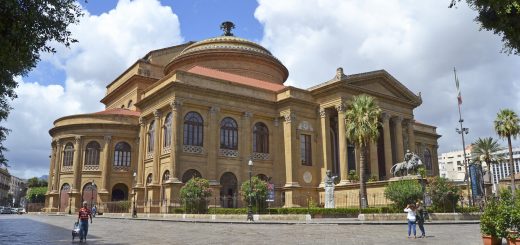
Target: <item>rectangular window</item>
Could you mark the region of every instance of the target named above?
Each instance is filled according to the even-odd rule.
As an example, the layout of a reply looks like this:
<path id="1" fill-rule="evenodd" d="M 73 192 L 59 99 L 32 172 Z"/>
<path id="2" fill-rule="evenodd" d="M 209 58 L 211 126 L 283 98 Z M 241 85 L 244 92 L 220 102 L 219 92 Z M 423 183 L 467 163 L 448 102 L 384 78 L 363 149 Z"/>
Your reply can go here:
<path id="1" fill-rule="evenodd" d="M 309 135 L 301 134 L 300 137 L 300 145 L 301 157 L 302 165 L 308 166 L 312 166 L 312 159 L 311 140 L 311 136 Z"/>

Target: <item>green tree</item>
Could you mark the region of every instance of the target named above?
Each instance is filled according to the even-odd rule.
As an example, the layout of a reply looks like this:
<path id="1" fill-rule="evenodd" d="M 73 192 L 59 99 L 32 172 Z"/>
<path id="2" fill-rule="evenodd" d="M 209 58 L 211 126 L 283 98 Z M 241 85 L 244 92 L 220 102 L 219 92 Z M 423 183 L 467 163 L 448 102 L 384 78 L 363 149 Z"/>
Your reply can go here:
<path id="1" fill-rule="evenodd" d="M 516 55 L 520 54 L 520 25 L 519 21 L 520 17 L 520 0 L 466 0 L 469 7 L 478 12 L 478 16 L 474 20 L 480 23 L 482 29 L 492 31 L 497 35 L 502 36 L 502 40 L 504 44 L 503 51 L 508 54 L 512 53 Z M 457 2 L 462 0 L 451 0 L 450 8 L 455 6 Z"/>
<path id="2" fill-rule="evenodd" d="M 49 52 L 54 53 L 55 51 L 50 44 L 53 42 L 61 43 L 67 47 L 76 40 L 71 37 L 71 32 L 66 29 L 71 24 L 77 23 L 82 14 L 80 6 L 76 2 L 76 0 L 49 0 L 45 1 L 23 0 L 1 0 L 0 5 L 0 121 L 6 120 L 11 109 L 9 102 L 17 97 L 14 90 L 18 85 L 13 77 L 26 75 L 31 69 L 35 67 L 40 58 L 40 52 Z M 7 161 L 3 153 L 7 150 L 3 144 L 9 132 L 7 128 L 0 126 L 0 165 L 8 166 Z"/>
<path id="3" fill-rule="evenodd" d="M 501 109 L 497 115 L 497 117 L 494 122 L 494 127 L 496 131 L 500 138 L 507 138 L 508 142 L 509 154 L 509 161 L 510 165 L 509 168 L 511 171 L 511 187 L 514 198 L 515 192 L 515 178 L 513 160 L 512 145 L 511 138 L 515 139 L 520 133 L 520 120 L 517 114 L 513 111 L 509 109 Z"/>
<path id="4" fill-rule="evenodd" d="M 180 193 L 181 197 L 185 204 L 186 211 L 189 212 L 203 213 L 207 212 L 207 199 L 212 195 L 212 191 L 209 187 L 209 181 L 205 179 L 196 177 L 191 179 L 181 188 Z"/>
<path id="5" fill-rule="evenodd" d="M 43 187 L 47 186 L 48 182 L 45 180 L 39 179 L 38 177 L 35 177 L 28 179 L 27 183 L 27 187 L 31 188 L 32 187 Z"/>
<path id="6" fill-rule="evenodd" d="M 503 149 L 497 141 L 491 137 L 487 137 L 485 138 L 479 138 L 473 143 L 472 152 L 472 156 L 474 156 L 473 162 L 480 163 L 481 166 L 484 161 L 487 165 L 488 170 L 489 183 L 492 183 L 491 168 L 492 164 L 498 163 L 502 159 L 498 156 L 493 156 L 493 152 L 494 153 Z"/>
<path id="7" fill-rule="evenodd" d="M 454 210 L 456 208 L 456 204 L 459 200 L 461 195 L 461 189 L 452 182 L 448 181 L 448 179 L 438 176 L 433 178 L 428 179 L 427 191 L 430 196 L 435 210 L 443 209 L 445 212 L 446 208 Z"/>
<path id="8" fill-rule="evenodd" d="M 251 205 L 258 210 L 263 210 L 266 208 L 267 188 L 268 182 L 264 181 L 256 176 L 251 178 L 252 187 L 250 190 L 250 183 L 248 179 L 242 183 L 240 192 L 245 201 L 249 206 L 250 196 L 252 201 Z"/>
<path id="9" fill-rule="evenodd" d="M 354 96 L 346 112 L 346 117 L 345 122 L 339 122 L 341 123 L 345 123 L 345 127 L 347 139 L 359 147 L 361 153 L 359 161 L 360 163 L 360 200 L 367 200 L 367 193 L 366 189 L 367 173 L 365 173 L 366 163 L 366 150 L 369 143 L 377 140 L 379 136 L 379 132 L 378 128 L 380 125 L 379 119 L 382 111 L 375 101 L 373 97 L 363 94 L 358 96 Z M 365 208 L 366 204 L 361 201 L 360 206 L 361 208 Z"/>
<path id="10" fill-rule="evenodd" d="M 31 187 L 27 192 L 27 200 L 32 203 L 41 203 L 45 202 L 45 194 L 47 191 L 47 187 Z"/>
<path id="11" fill-rule="evenodd" d="M 384 192 L 385 197 L 393 202 L 397 210 L 398 209 L 403 209 L 408 204 L 414 203 L 418 200 L 422 200 L 423 193 L 421 184 L 419 184 L 417 180 L 402 180 L 400 181 L 394 181 L 389 183 Z"/>

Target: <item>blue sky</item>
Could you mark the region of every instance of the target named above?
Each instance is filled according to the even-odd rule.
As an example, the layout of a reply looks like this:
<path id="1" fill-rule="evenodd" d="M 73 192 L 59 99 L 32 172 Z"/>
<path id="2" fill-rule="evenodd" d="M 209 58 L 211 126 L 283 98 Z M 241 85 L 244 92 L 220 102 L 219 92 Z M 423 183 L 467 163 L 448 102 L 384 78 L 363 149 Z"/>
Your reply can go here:
<path id="1" fill-rule="evenodd" d="M 57 54 L 42 54 L 41 62 L 27 77 L 19 78 L 18 97 L 12 104 L 13 110 L 5 126 L 13 130 L 6 141 L 12 174 L 25 178 L 48 174 L 51 137 L 48 132 L 56 119 L 67 115 L 93 112 L 103 110 L 103 105 L 98 101 L 105 95 L 105 86 L 138 59 L 150 51 L 190 41 L 197 41 L 221 35 L 220 23 L 229 19 L 236 24 L 235 35 L 257 42 L 271 51 L 290 71 L 286 84 L 305 89 L 331 79 L 338 67 L 343 67 L 346 75 L 384 69 L 417 95 L 420 91 L 424 103 L 414 111 L 415 120 L 434 125 L 442 136 L 439 140 L 439 153 L 462 149 L 460 137 L 454 130 L 458 125 L 456 90 L 453 78 L 453 67 L 457 67 L 463 99 L 462 111 L 465 124 L 470 130 L 465 142 L 472 142 L 479 137 L 496 137 L 492 123 L 501 107 L 520 111 L 520 56 L 510 56 L 500 53 L 502 46 L 501 38 L 493 33 L 479 30 L 479 25 L 473 21 L 477 14 L 462 2 L 454 9 L 448 9 L 449 1 L 427 0 L 420 1 L 410 0 L 383 1 L 379 0 L 348 1 L 342 0 L 217 0 L 174 0 L 170 1 L 148 0 L 90 0 L 86 3 L 79 0 L 87 12 L 78 25 L 69 27 L 72 34 L 79 41 L 68 49 L 56 44 Z"/>

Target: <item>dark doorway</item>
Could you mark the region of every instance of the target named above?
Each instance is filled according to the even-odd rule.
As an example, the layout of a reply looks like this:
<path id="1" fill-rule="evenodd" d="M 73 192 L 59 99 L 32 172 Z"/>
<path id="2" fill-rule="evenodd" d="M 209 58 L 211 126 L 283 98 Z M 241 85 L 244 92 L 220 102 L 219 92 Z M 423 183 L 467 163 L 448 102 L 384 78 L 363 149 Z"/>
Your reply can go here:
<path id="1" fill-rule="evenodd" d="M 236 176 L 232 173 L 230 172 L 226 172 L 221 176 L 220 181 L 220 185 L 222 186 L 220 191 L 221 201 L 221 206 L 225 208 L 236 208 L 237 206 L 237 180 Z"/>

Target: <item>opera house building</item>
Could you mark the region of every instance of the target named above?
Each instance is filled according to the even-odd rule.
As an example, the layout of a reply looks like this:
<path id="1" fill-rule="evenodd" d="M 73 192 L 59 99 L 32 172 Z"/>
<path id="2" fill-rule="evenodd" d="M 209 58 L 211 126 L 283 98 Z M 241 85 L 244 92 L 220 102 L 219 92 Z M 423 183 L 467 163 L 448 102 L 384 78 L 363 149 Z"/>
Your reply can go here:
<path id="1" fill-rule="evenodd" d="M 392 164 L 403 161 L 404 154 L 408 149 L 420 156 L 428 175 L 438 175 L 437 152 L 439 136 L 434 126 L 415 121 L 414 111 L 422 102 L 420 94 L 411 91 L 385 70 L 372 71 L 356 74 L 344 74 L 342 68 L 330 67 L 330 77 L 324 78 L 322 83 L 309 88 L 301 88 L 283 85 L 289 75 L 288 69 L 264 47 L 226 32 L 225 35 L 151 51 L 138 60 L 106 86 L 106 94 L 100 101 L 106 106 L 103 111 L 62 117 L 56 120 L 49 132 L 52 138 L 48 189 L 45 210 L 49 212 L 75 212 L 83 200 L 102 207 L 104 203 L 135 199 L 138 212 L 164 212 L 163 206 L 178 204 L 180 189 L 190 178 L 201 177 L 208 180 L 213 191 L 210 205 L 222 207 L 244 207 L 240 192 L 241 183 L 249 179 L 249 160 L 253 161 L 252 174 L 274 183 L 276 206 L 291 207 L 306 206 L 310 197 L 318 203 L 323 203 L 323 182 L 328 169 L 336 176 L 335 196 L 352 198 L 352 203 L 357 203 L 359 184 L 349 178 L 349 173 L 359 173 L 359 150 L 345 138 L 345 112 L 352 97 L 356 95 L 367 94 L 375 98 L 382 111 L 379 140 L 369 145 L 366 168 L 372 181 L 367 184 L 368 194 L 380 192 L 387 180 L 392 177 L 390 170 Z"/>

